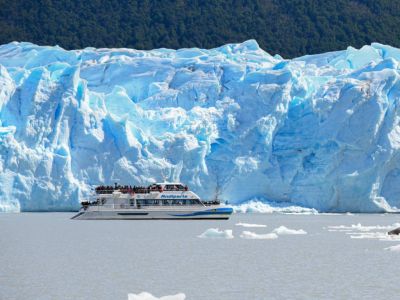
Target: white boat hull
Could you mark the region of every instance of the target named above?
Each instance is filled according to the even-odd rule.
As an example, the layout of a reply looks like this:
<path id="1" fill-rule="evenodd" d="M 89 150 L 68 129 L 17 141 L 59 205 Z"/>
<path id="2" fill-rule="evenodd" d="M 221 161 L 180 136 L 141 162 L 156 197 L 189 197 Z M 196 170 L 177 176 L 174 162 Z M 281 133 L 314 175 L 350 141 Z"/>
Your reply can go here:
<path id="1" fill-rule="evenodd" d="M 200 220 L 208 219 L 221 220 L 228 220 L 233 211 L 232 208 L 219 206 L 215 207 L 211 206 L 210 207 L 198 208 L 186 208 L 178 209 L 172 208 L 168 209 L 158 208 L 132 208 L 107 210 L 93 207 L 85 210 L 82 209 L 79 213 L 71 219 L 84 220 L 164 220 L 191 220 L 195 219 Z"/>

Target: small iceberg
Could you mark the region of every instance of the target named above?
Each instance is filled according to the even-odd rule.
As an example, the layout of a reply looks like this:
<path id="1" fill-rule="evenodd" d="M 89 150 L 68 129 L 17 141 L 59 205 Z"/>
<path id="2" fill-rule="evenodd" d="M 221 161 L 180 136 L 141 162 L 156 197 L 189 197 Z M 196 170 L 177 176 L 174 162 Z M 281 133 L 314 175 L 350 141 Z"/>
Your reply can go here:
<path id="1" fill-rule="evenodd" d="M 349 234 L 351 239 L 371 239 L 388 240 L 392 240 L 392 239 L 387 233 L 383 232 L 349 232 L 345 234 Z"/>
<path id="2" fill-rule="evenodd" d="M 234 237 L 232 233 L 232 230 L 226 229 L 228 230 L 220 230 L 217 228 L 210 228 L 208 229 L 200 235 L 197 237 L 202 238 L 212 238 L 229 239 L 233 239 Z"/>
<path id="3" fill-rule="evenodd" d="M 394 252 L 400 252 L 400 244 L 397 244 L 399 245 L 391 246 L 383 249 L 386 250 Z"/>
<path id="4" fill-rule="evenodd" d="M 280 226 L 280 227 L 274 229 L 273 232 L 280 235 L 304 235 L 308 233 L 302 229 L 297 230 L 293 229 L 290 229 L 284 226 Z"/>
<path id="5" fill-rule="evenodd" d="M 143 292 L 139 294 L 128 294 L 128 300 L 185 300 L 186 298 L 185 294 L 181 293 L 174 295 L 163 296 L 159 298 L 154 296 L 151 294 L 147 292 Z"/>
<path id="6" fill-rule="evenodd" d="M 241 226 L 247 228 L 264 228 L 268 226 L 263 224 L 259 224 L 243 223 L 240 222 L 235 224 L 237 226 Z"/>
<path id="7" fill-rule="evenodd" d="M 333 232 L 342 232 L 347 235 L 349 235 L 351 239 L 374 239 L 382 241 L 400 241 L 400 236 L 395 233 L 399 229 L 400 223 L 395 223 L 391 225 L 370 225 L 366 226 L 359 223 L 357 224 L 347 225 L 327 226 L 328 231 Z M 393 228 L 397 228 L 388 232 L 387 230 L 393 229 Z"/>
<path id="8" fill-rule="evenodd" d="M 278 235 L 275 233 L 262 234 L 258 234 L 253 232 L 247 231 L 243 231 L 240 237 L 244 239 L 261 239 L 265 240 L 276 239 L 278 238 Z"/>
<path id="9" fill-rule="evenodd" d="M 328 226 L 328 230 L 331 231 L 355 231 L 353 230 L 364 232 L 368 232 L 374 230 L 388 230 L 393 228 L 394 227 L 400 227 L 400 223 L 395 223 L 391 225 L 387 226 L 377 225 L 372 225 L 367 226 L 363 225 L 360 223 L 356 224 L 353 224 L 349 226 L 344 225 L 332 226 Z"/>

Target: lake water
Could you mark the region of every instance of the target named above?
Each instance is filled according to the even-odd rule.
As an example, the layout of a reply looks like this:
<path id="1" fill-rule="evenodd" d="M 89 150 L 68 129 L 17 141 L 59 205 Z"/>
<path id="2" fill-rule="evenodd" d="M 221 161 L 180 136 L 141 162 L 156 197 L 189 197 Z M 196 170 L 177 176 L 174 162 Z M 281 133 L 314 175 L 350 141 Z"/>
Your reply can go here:
<path id="1" fill-rule="evenodd" d="M 382 241 L 374 237 L 388 230 L 362 228 L 353 230 L 344 228 L 336 230 L 329 226 L 358 224 L 387 226 L 400 221 L 400 215 L 294 215 L 272 214 L 236 214 L 228 221 L 84 221 L 70 220 L 71 213 L 22 213 L 18 214 L 0 214 L 0 299 L 128 299 L 128 294 L 146 291 L 156 296 L 172 295 L 181 292 L 186 294 L 186 299 L 378 299 L 398 299 L 400 292 L 399 278 L 400 262 L 400 253 L 383 249 L 400 243 L 400 241 Z M 240 238 L 240 234 L 246 230 L 261 234 L 267 233 L 282 225 L 294 229 L 304 229 L 308 235 L 278 235 L 278 239 L 256 240 Z M 204 239 L 196 237 L 211 227 L 233 230 L 234 239 Z M 239 222 L 265 224 L 268 228 L 246 228 L 235 226 Z"/>

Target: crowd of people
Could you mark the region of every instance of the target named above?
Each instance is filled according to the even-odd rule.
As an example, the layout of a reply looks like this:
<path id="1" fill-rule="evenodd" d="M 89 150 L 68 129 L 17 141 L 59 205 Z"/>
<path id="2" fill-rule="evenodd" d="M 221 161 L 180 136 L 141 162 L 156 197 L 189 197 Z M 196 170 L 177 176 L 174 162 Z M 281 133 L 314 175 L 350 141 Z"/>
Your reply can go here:
<path id="1" fill-rule="evenodd" d="M 139 186 L 123 185 L 116 184 L 113 186 L 107 185 L 101 185 L 95 188 L 96 193 L 99 194 L 111 194 L 115 191 L 117 190 L 123 193 L 149 193 L 153 191 L 157 191 L 162 192 L 163 190 L 162 186 L 157 184 L 154 184 L 147 187 L 143 186 Z M 172 185 L 167 185 L 165 186 L 165 190 L 170 191 L 188 191 L 188 186 L 176 185 L 170 184 Z"/>
<path id="2" fill-rule="evenodd" d="M 108 186 L 102 185 L 95 188 L 96 193 L 99 194 L 111 194 L 115 191 L 117 190 L 121 192 L 122 193 L 148 193 L 152 190 L 148 187 L 142 186 L 121 185 L 120 185 L 116 184 L 113 186 Z"/>

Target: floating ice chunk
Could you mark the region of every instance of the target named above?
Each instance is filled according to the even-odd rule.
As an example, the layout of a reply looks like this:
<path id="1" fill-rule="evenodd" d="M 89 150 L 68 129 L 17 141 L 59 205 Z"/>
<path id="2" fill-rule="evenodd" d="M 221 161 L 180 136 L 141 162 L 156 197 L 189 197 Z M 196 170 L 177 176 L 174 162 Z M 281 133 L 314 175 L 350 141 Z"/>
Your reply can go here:
<path id="1" fill-rule="evenodd" d="M 400 223 L 395 223 L 391 225 L 386 226 L 378 225 L 369 226 L 365 226 L 360 223 L 356 224 L 353 224 L 349 226 L 348 225 L 328 226 L 328 230 L 331 231 L 352 231 L 356 230 L 359 231 L 366 232 L 374 230 L 390 230 L 395 228 L 400 227 Z"/>
<path id="2" fill-rule="evenodd" d="M 143 292 L 139 294 L 128 294 L 128 300 L 182 300 L 186 299 L 186 298 L 185 294 L 181 293 L 179 293 L 175 295 L 171 295 L 159 297 L 159 298 L 152 295 L 152 294 L 145 292 Z"/>
<path id="3" fill-rule="evenodd" d="M 228 230 L 220 230 L 217 228 L 210 228 L 208 229 L 200 235 L 197 237 L 202 238 L 220 238 L 229 239 L 233 239 L 234 237 L 232 233 L 232 230 L 226 229 Z"/>
<path id="4" fill-rule="evenodd" d="M 280 235 L 303 235 L 308 233 L 302 229 L 297 230 L 293 229 L 290 229 L 284 226 L 280 226 L 280 227 L 274 229 L 273 232 Z"/>
<path id="5" fill-rule="evenodd" d="M 400 223 L 395 223 L 391 225 L 384 226 L 382 225 L 364 226 L 359 223 L 357 224 L 347 225 L 329 226 L 327 227 L 328 231 L 333 232 L 343 232 L 347 235 L 349 235 L 351 239 L 374 239 L 382 241 L 400 241 L 400 236 L 396 235 L 389 235 L 387 231 L 395 228 L 400 227 Z"/>
<path id="6" fill-rule="evenodd" d="M 386 232 L 346 232 L 347 235 L 350 235 L 350 238 L 355 239 L 377 239 L 381 241 L 400 241 L 400 236 L 394 235 L 388 235 L 388 233 Z"/>
<path id="7" fill-rule="evenodd" d="M 275 233 L 262 234 L 258 234 L 253 232 L 247 231 L 243 231 L 240 237 L 246 239 L 277 239 L 278 237 L 279 236 Z"/>
<path id="8" fill-rule="evenodd" d="M 263 228 L 267 227 L 267 226 L 263 224 L 259 224 L 243 223 L 240 222 L 234 225 L 239 226 L 240 226 L 248 228 Z"/>
<path id="9" fill-rule="evenodd" d="M 386 240 L 389 237 L 387 233 L 383 232 L 347 232 L 346 234 L 350 235 L 350 238 L 355 239 L 382 239 Z"/>
<path id="10" fill-rule="evenodd" d="M 396 252 L 400 252 L 400 244 L 394 246 L 391 246 L 383 249 L 386 250 Z"/>
<path id="11" fill-rule="evenodd" d="M 354 232 L 350 229 L 326 229 L 330 232 Z"/>

